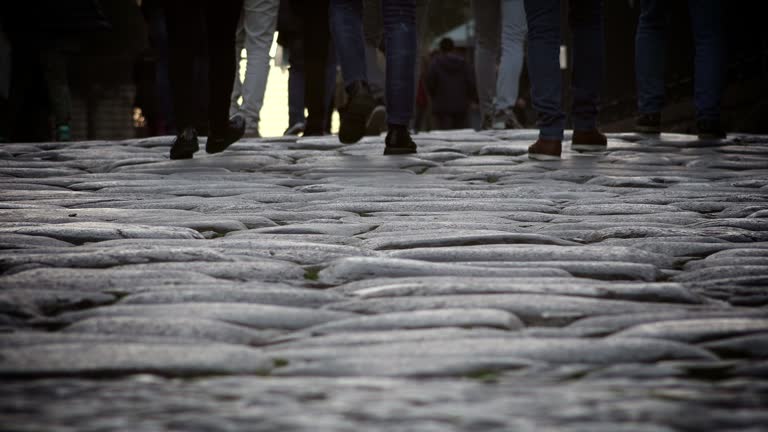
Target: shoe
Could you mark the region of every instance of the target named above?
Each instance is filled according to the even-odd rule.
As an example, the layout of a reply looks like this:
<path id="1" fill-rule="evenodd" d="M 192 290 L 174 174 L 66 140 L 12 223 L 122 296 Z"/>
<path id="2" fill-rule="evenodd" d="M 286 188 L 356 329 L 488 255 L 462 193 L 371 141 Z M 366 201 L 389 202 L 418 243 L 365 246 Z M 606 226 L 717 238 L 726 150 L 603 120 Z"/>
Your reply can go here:
<path id="1" fill-rule="evenodd" d="M 661 126 L 660 113 L 649 113 L 645 114 L 641 114 L 636 120 L 634 130 L 639 133 L 653 134 L 657 134 L 661 133 Z"/>
<path id="2" fill-rule="evenodd" d="M 522 124 L 518 120 L 513 110 L 511 109 L 505 109 L 496 111 L 493 118 L 492 129 L 498 130 L 509 129 L 523 129 Z"/>
<path id="3" fill-rule="evenodd" d="M 390 126 L 385 141 L 385 145 L 384 155 L 393 155 L 412 154 L 417 152 L 417 147 L 411 138 L 407 129 L 405 126 Z"/>
<path id="4" fill-rule="evenodd" d="M 494 118 L 494 114 L 492 113 L 485 113 L 482 115 L 481 126 L 481 130 L 489 130 L 493 129 Z"/>
<path id="5" fill-rule="evenodd" d="M 174 160 L 185 159 L 191 159 L 195 152 L 199 150 L 198 137 L 196 130 L 193 128 L 185 128 L 176 138 L 170 151 L 170 159 Z"/>
<path id="6" fill-rule="evenodd" d="M 375 107 L 368 117 L 366 123 L 366 136 L 378 136 L 383 132 L 387 130 L 386 115 L 386 109 L 384 105 L 376 105 Z"/>
<path id="7" fill-rule="evenodd" d="M 548 140 L 539 138 L 535 143 L 528 148 L 528 155 L 530 159 L 543 161 L 560 160 L 561 158 L 562 145 L 561 140 Z"/>
<path id="8" fill-rule="evenodd" d="M 299 135 L 299 134 L 304 132 L 305 130 L 305 126 L 306 126 L 304 122 L 297 122 L 285 130 L 284 135 L 283 133 L 284 136 Z"/>
<path id="9" fill-rule="evenodd" d="M 206 152 L 210 154 L 222 152 L 226 149 L 233 143 L 243 137 L 245 130 L 245 121 L 241 115 L 234 115 L 229 121 L 229 123 L 224 130 L 216 130 L 212 129 L 206 143 Z"/>
<path id="10" fill-rule="evenodd" d="M 262 137 L 258 128 L 246 128 L 246 129 L 243 135 L 243 138 L 262 138 Z"/>
<path id="11" fill-rule="evenodd" d="M 722 128 L 719 120 L 712 120 L 702 119 L 697 121 L 697 132 L 699 139 L 706 140 L 713 140 L 722 139 L 726 138 L 726 133 Z"/>
<path id="12" fill-rule="evenodd" d="M 607 148 L 607 137 L 596 129 L 583 131 L 573 131 L 571 148 L 575 151 L 605 151 Z"/>
<path id="13" fill-rule="evenodd" d="M 360 81 L 356 81 L 347 88 L 349 100 L 341 116 L 341 122 L 339 132 L 339 139 L 342 143 L 349 144 L 358 142 L 365 134 L 367 122 L 376 105 L 374 100 L 366 83 Z"/>
<path id="14" fill-rule="evenodd" d="M 56 140 L 61 142 L 62 141 L 71 141 L 71 131 L 69 126 L 65 124 L 63 124 L 56 127 Z"/>

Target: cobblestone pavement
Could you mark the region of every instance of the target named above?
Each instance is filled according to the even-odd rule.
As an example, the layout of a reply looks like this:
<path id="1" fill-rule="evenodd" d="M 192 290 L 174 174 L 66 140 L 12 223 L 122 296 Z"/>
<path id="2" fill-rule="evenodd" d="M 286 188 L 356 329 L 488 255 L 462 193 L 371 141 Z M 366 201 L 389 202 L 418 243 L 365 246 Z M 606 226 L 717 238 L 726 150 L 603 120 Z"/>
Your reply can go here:
<path id="1" fill-rule="evenodd" d="M 306 430 L 361 431 L 768 431 L 768 136 L 732 136 L 723 142 L 701 142 L 685 135 L 664 135 L 661 140 L 629 134 L 612 135 L 605 154 L 579 155 L 566 150 L 561 162 L 529 162 L 524 149 L 535 137 L 534 131 L 509 131 L 492 134 L 458 131 L 417 135 L 419 155 L 384 157 L 381 137 L 342 147 L 335 138 L 244 140 L 225 153 L 186 161 L 168 161 L 168 138 L 109 142 L 10 144 L 0 146 L 0 429 L 11 431 L 283 431 Z"/>

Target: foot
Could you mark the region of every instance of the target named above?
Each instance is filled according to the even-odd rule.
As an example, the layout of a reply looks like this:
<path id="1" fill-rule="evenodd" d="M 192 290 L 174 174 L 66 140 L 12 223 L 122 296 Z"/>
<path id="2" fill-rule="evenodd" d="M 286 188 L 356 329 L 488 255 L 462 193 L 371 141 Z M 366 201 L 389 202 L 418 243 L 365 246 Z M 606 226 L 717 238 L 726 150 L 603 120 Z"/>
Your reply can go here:
<path id="1" fill-rule="evenodd" d="M 227 126 L 221 130 L 215 130 L 213 127 L 206 143 L 206 152 L 211 154 L 221 152 L 228 148 L 233 143 L 243 137 L 245 130 L 245 121 L 241 115 L 236 115 L 230 119 Z"/>
<path id="2" fill-rule="evenodd" d="M 481 130 L 488 130 L 493 129 L 494 119 L 494 115 L 493 111 L 488 113 L 484 113 L 482 116 L 481 125 Z"/>
<path id="3" fill-rule="evenodd" d="M 528 155 L 530 159 L 543 161 L 560 160 L 561 158 L 562 145 L 561 140 L 551 140 L 539 138 L 535 143 L 528 148 Z"/>
<path id="4" fill-rule="evenodd" d="M 191 159 L 195 152 L 199 150 L 198 138 L 196 130 L 193 128 L 185 128 L 175 139 L 170 152 L 170 159 L 174 160 L 185 159 Z"/>
<path id="5" fill-rule="evenodd" d="M 636 119 L 634 130 L 639 133 L 654 134 L 659 134 L 661 131 L 661 126 L 660 113 L 648 113 L 642 114 Z"/>
<path id="6" fill-rule="evenodd" d="M 56 127 L 56 137 L 57 141 L 63 142 L 66 141 L 71 141 L 71 131 L 69 125 L 65 124 L 63 124 Z"/>
<path id="7" fill-rule="evenodd" d="M 339 133 L 339 139 L 342 143 L 349 144 L 357 142 L 365 135 L 367 121 L 375 107 L 375 100 L 371 95 L 367 84 L 363 82 L 357 81 L 350 85 L 347 91 L 349 95 L 349 100 L 341 116 L 341 121 Z"/>
<path id="8" fill-rule="evenodd" d="M 389 155 L 412 154 L 417 152 L 417 147 L 411 138 L 407 129 L 405 126 L 395 125 L 390 125 L 385 141 L 386 146 L 384 151 L 384 155 Z"/>
<path id="9" fill-rule="evenodd" d="M 284 136 L 297 135 L 304 132 L 305 130 L 305 123 L 303 122 L 299 122 L 295 123 L 285 130 L 284 135 Z"/>
<path id="10" fill-rule="evenodd" d="M 607 137 L 596 129 L 592 130 L 582 131 L 574 131 L 572 137 L 572 149 L 575 151 L 605 151 L 607 148 Z"/>
<path id="11" fill-rule="evenodd" d="M 706 140 L 713 140 L 722 139 L 726 138 L 726 134 L 721 125 L 719 120 L 712 120 L 702 119 L 697 121 L 697 132 L 699 139 Z"/>
<path id="12" fill-rule="evenodd" d="M 494 115 L 492 126 L 492 128 L 496 130 L 511 129 L 522 129 L 523 127 L 517 118 L 515 112 L 510 108 L 502 110 L 498 110 Z"/>
<path id="13" fill-rule="evenodd" d="M 376 105 L 368 117 L 366 123 L 366 136 L 377 136 L 383 132 L 387 130 L 386 115 L 386 107 L 382 104 Z"/>

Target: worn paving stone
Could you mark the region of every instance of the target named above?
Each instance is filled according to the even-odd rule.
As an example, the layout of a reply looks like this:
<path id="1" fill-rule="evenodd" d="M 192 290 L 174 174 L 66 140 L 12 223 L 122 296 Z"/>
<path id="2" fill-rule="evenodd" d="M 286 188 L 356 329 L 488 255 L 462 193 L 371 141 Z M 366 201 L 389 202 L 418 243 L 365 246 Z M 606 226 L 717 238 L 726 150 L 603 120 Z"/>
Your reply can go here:
<path id="1" fill-rule="evenodd" d="M 171 137 L 62 143 L 4 144 L 0 150 L 0 373 L 3 377 L 2 422 L 22 431 L 166 430 L 502 431 L 647 432 L 718 430 L 758 431 L 768 424 L 766 348 L 768 291 L 768 137 L 732 133 L 725 140 L 703 141 L 684 134 L 610 134 L 607 150 L 593 154 L 575 154 L 567 131 L 562 161 L 536 162 L 525 157 L 527 146 L 538 136 L 535 130 L 481 131 L 424 131 L 414 136 L 420 153 L 397 157 L 382 156 L 383 136 L 366 137 L 354 145 L 341 145 L 335 136 L 242 139 L 221 155 L 197 154 L 193 160 L 168 161 Z"/>

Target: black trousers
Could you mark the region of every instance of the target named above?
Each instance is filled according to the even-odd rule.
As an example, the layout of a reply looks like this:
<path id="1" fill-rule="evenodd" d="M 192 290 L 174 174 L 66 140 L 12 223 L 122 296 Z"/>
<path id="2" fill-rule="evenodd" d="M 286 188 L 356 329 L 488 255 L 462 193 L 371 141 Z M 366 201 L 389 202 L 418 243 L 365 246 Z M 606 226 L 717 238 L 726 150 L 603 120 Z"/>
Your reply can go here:
<path id="1" fill-rule="evenodd" d="M 308 114 L 306 122 L 305 135 L 318 135 L 324 133 L 326 120 L 331 117 L 326 114 L 328 110 L 326 103 L 326 79 L 330 33 L 328 13 L 329 9 L 329 0 L 305 0 L 302 5 L 303 19 L 304 26 L 303 31 L 305 74 L 305 103 Z"/>
<path id="2" fill-rule="evenodd" d="M 467 112 L 461 112 L 459 113 L 433 113 L 436 128 L 441 130 L 462 129 L 467 127 Z"/>
<path id="3" fill-rule="evenodd" d="M 243 0 L 165 0 L 169 50 L 169 73 L 178 131 L 208 123 L 211 134 L 217 134 L 226 129 L 231 95 L 235 76 L 235 34 L 237 25 L 243 6 Z M 204 90 L 208 88 L 208 114 L 206 119 Z M 207 57 L 208 61 L 202 64 L 199 60 Z M 207 67 L 207 73 L 199 69 Z"/>

